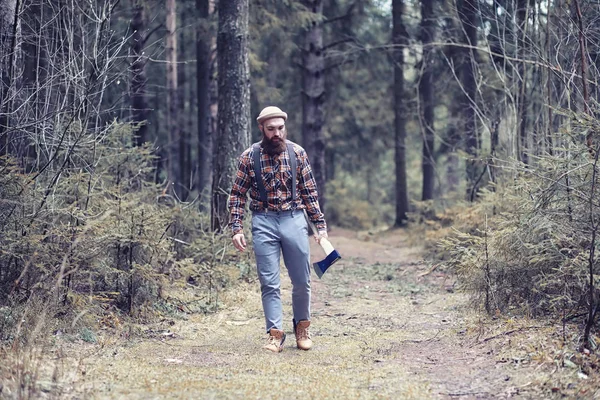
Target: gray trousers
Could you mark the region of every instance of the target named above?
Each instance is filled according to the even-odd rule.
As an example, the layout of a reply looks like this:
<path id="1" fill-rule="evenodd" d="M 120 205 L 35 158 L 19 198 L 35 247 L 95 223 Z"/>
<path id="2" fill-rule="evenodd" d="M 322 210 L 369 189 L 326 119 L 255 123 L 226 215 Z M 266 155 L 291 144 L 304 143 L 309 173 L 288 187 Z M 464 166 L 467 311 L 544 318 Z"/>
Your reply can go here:
<path id="1" fill-rule="evenodd" d="M 293 318 L 297 321 L 310 320 L 310 299 L 311 295 L 310 282 L 310 259 L 307 223 L 301 210 L 276 212 L 268 211 L 254 212 L 252 218 L 253 249 L 256 257 L 258 276 L 261 284 L 262 302 L 265 316 L 267 333 L 271 328 L 282 329 L 282 306 L 280 294 L 280 255 L 283 254 L 284 262 L 289 274 L 293 288 L 292 293 Z"/>

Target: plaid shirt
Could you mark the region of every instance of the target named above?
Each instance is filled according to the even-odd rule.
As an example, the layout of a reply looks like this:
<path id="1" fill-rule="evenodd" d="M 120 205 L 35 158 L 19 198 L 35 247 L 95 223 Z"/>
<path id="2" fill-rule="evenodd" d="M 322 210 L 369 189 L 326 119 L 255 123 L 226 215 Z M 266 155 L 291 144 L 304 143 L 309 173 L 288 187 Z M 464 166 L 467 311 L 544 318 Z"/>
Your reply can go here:
<path id="1" fill-rule="evenodd" d="M 266 209 L 274 211 L 281 211 L 306 208 L 308 215 L 319 231 L 326 230 L 326 223 L 318 202 L 317 187 L 307 155 L 304 148 L 292 142 L 297 160 L 297 198 L 293 200 L 291 190 L 292 180 L 289 156 L 287 150 L 276 156 L 271 156 L 261 151 L 262 178 L 267 194 L 267 202 Z M 250 197 L 250 210 L 255 211 L 265 210 L 265 204 L 261 200 L 255 178 L 252 146 L 243 152 L 239 159 L 237 174 L 232 188 L 228 204 L 230 213 L 230 219 L 229 224 L 234 234 L 241 233 L 245 206 L 247 199 L 246 194 L 249 189 Z"/>

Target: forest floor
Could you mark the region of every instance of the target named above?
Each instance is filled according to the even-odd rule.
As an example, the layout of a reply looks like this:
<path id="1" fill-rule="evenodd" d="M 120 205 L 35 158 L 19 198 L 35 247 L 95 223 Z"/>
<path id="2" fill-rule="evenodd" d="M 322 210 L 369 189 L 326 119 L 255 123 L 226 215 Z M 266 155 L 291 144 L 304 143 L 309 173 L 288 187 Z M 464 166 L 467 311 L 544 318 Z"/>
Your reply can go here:
<path id="1" fill-rule="evenodd" d="M 104 338 L 96 343 L 64 342 L 47 351 L 33 398 L 187 399 L 236 398 L 328 398 L 343 399 L 366 398 L 420 399 L 555 398 L 594 398 L 595 383 L 574 364 L 570 367 L 558 367 L 551 350 L 556 328 L 535 320 L 514 320 L 486 318 L 472 311 L 466 295 L 457 291 L 452 277 L 424 263 L 418 238 L 400 230 L 372 234 L 336 229 L 329 236 L 344 257 L 320 280 L 313 275 L 312 329 L 314 348 L 307 352 L 296 349 L 291 323 L 291 288 L 284 267 L 282 273 L 285 329 L 288 336 L 283 353 L 276 354 L 264 351 L 263 319 L 258 281 L 243 283 L 222 294 L 220 312 L 169 320 L 146 327 L 142 336 Z M 15 397 L 14 385 L 6 384 L 0 396 Z M 319 258 L 319 249 L 313 244 L 313 258 Z"/>

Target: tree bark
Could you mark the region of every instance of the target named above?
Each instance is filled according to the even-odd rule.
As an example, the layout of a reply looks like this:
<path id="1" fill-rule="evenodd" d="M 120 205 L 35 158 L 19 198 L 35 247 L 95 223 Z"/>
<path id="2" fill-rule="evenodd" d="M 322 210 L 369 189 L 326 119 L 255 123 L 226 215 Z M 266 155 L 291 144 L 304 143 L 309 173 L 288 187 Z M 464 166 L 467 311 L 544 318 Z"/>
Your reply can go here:
<path id="1" fill-rule="evenodd" d="M 182 192 L 181 171 L 179 161 L 179 155 L 181 142 L 178 115 L 179 102 L 178 97 L 177 48 L 176 19 L 176 0 L 166 0 L 166 12 L 167 10 L 166 25 L 167 32 L 166 43 L 167 79 L 167 129 L 169 133 L 168 154 L 168 179 L 173 185 L 174 193 L 179 196 Z"/>
<path id="2" fill-rule="evenodd" d="M 147 141 L 147 133 L 148 129 L 147 124 L 149 107 L 146 96 L 146 81 L 147 81 L 145 69 L 147 59 L 144 55 L 144 51 L 146 24 L 145 10 L 143 1 L 137 0 L 134 5 L 134 15 L 131 23 L 132 37 L 131 47 L 134 58 L 131 67 L 132 74 L 131 89 L 132 121 L 138 126 L 136 142 L 138 147 Z"/>
<path id="3" fill-rule="evenodd" d="M 392 37 L 392 41 L 394 48 L 392 55 L 394 66 L 394 117 L 395 139 L 394 143 L 395 151 L 395 167 L 396 183 L 395 187 L 396 201 L 396 213 L 395 226 L 402 226 L 407 222 L 408 203 L 407 177 L 406 170 L 406 108 L 404 92 L 404 78 L 403 74 L 404 62 L 403 48 L 408 42 L 408 36 L 402 19 L 404 11 L 404 4 L 402 0 L 392 0 L 392 6 L 393 28 Z"/>
<path id="4" fill-rule="evenodd" d="M 554 104 L 552 93 L 552 72 L 545 68 L 544 72 L 546 79 L 545 83 L 546 87 L 547 100 L 547 123 L 543 133 L 545 133 L 544 142 L 545 148 L 549 155 L 553 155 L 553 145 L 552 141 L 553 123 L 553 113 L 552 108 Z M 547 59 L 552 59 L 553 55 L 552 50 L 552 44 L 553 42 L 550 27 L 555 19 L 552 9 L 549 9 L 547 18 L 546 27 L 545 46 Z"/>
<path id="5" fill-rule="evenodd" d="M 476 83 L 474 71 L 474 65 L 476 61 L 475 54 L 472 49 L 477 47 L 477 15 L 476 0 L 464 0 L 459 13 L 464 33 L 465 33 L 464 42 L 469 47 L 465 48 L 461 63 L 461 74 L 460 78 L 464 89 L 464 94 L 462 97 L 461 106 L 464 111 L 463 120 L 464 120 L 465 150 L 469 157 L 466 163 L 467 181 L 467 198 L 473 201 L 477 191 L 478 167 L 477 157 L 478 151 L 478 135 L 476 127 Z"/>
<path id="6" fill-rule="evenodd" d="M 220 1 L 218 6 L 219 24 L 217 38 L 218 60 L 218 123 L 213 174 L 212 189 L 211 223 L 213 230 L 221 230 L 228 223 L 228 215 L 227 202 L 229 193 L 236 174 L 237 158 L 250 144 L 250 83 L 248 53 L 248 31 L 249 5 L 248 0 L 232 0 L 228 1 Z"/>
<path id="7" fill-rule="evenodd" d="M 517 67 L 518 73 L 518 91 L 517 95 L 518 101 L 518 119 L 519 145 L 520 149 L 519 154 L 520 159 L 524 164 L 529 164 L 528 131 L 528 117 L 527 74 L 527 65 L 523 62 L 519 62 Z M 527 0 L 518 0 L 516 14 L 517 28 L 516 30 L 518 39 L 517 42 L 517 57 L 522 60 L 527 56 L 526 53 L 528 43 L 527 36 L 528 4 Z"/>
<path id="8" fill-rule="evenodd" d="M 422 151 L 422 170 L 423 174 L 422 189 L 422 201 L 433 199 L 434 195 L 435 175 L 434 144 L 435 146 L 434 117 L 434 103 L 433 84 L 432 80 L 433 74 L 433 59 L 431 56 L 431 47 L 428 45 L 433 42 L 434 36 L 435 23 L 434 19 L 433 0 L 421 0 L 421 40 L 423 45 L 422 72 L 419 84 L 419 91 L 421 99 L 421 124 L 423 146 Z"/>
<path id="9" fill-rule="evenodd" d="M 43 36 L 42 29 L 44 17 L 43 4 L 29 4 L 25 12 L 21 14 L 21 30 L 20 35 L 22 39 L 21 49 L 23 54 L 22 60 L 23 70 L 23 85 L 28 88 L 26 96 L 29 96 L 28 102 L 30 106 L 26 112 L 28 119 L 39 121 L 44 114 L 42 105 L 46 91 L 42 82 L 45 82 L 47 73 L 47 49 L 42 44 L 41 40 Z M 29 132 L 29 137 L 26 143 L 26 151 L 23 158 L 23 165 L 26 172 L 31 172 L 39 168 L 39 146 L 42 129 L 40 123 L 34 123 Z"/>
<path id="10" fill-rule="evenodd" d="M 190 148 L 191 142 L 190 138 L 191 110 L 191 95 L 189 95 L 189 90 L 191 85 L 186 85 L 187 79 L 186 63 L 178 66 L 178 74 L 177 72 L 178 86 L 177 94 L 179 101 L 179 107 L 180 107 L 178 120 L 180 128 L 180 137 L 178 149 L 178 157 L 181 187 L 181 199 L 184 200 L 188 197 L 191 187 L 190 179 L 191 175 L 191 155 Z M 185 43 L 185 29 L 179 29 L 179 37 L 178 58 L 184 60 L 188 59 Z M 182 28 L 187 26 L 186 19 L 187 15 L 186 4 L 181 2 L 183 8 L 180 19 Z"/>
<path id="11" fill-rule="evenodd" d="M 210 94 L 210 49 L 212 41 L 212 37 L 209 27 L 209 0 L 196 0 L 196 7 L 198 19 L 196 37 L 196 54 L 197 62 L 196 66 L 197 84 L 197 99 L 198 107 L 197 111 L 198 127 L 198 166 L 197 189 L 200 194 L 210 187 L 211 169 L 212 137 L 209 130 Z"/>
<path id="12" fill-rule="evenodd" d="M 304 146 L 310 159 L 318 189 L 321 209 L 325 210 L 326 200 L 326 180 L 325 145 L 323 135 L 324 116 L 323 111 L 323 106 L 325 98 L 325 62 L 323 52 L 323 31 L 321 23 L 313 21 L 305 33 L 304 40 L 304 47 L 302 51 L 302 127 Z M 303 0 L 303 4 L 318 17 L 322 16 L 323 8 L 323 0 Z"/>
<path id="13" fill-rule="evenodd" d="M 457 191 L 461 180 L 462 174 L 460 170 L 460 166 L 458 150 L 464 147 L 461 142 L 461 137 L 459 133 L 459 128 L 462 111 L 460 101 L 455 101 L 448 104 L 449 119 L 446 125 L 446 138 L 440 145 L 438 152 L 447 154 L 445 165 L 446 172 L 445 181 L 446 193 L 452 193 Z M 443 50 L 447 55 L 450 64 L 448 73 L 453 77 L 460 75 L 461 58 L 464 51 L 459 47 L 452 44 L 459 41 L 460 34 L 462 31 L 460 21 L 453 17 L 453 13 L 448 13 L 448 15 L 444 18 L 448 36 L 452 42 Z M 447 8 L 455 10 L 456 4 L 454 0 L 448 0 Z M 459 87 L 453 90 L 460 90 Z"/>
<path id="14" fill-rule="evenodd" d="M 16 61 L 19 45 L 18 41 L 19 21 L 18 15 L 20 4 L 20 0 L 0 0 L 0 107 L 0 155 L 8 154 L 10 142 L 9 137 L 8 130 L 11 108 L 10 94 L 14 89 L 15 70 L 14 66 Z"/>
<path id="15" fill-rule="evenodd" d="M 584 113 L 591 114 L 589 106 L 589 92 L 587 75 L 587 59 L 589 55 L 587 50 L 586 41 L 582 19 L 583 19 L 581 9 L 578 0 L 574 0 L 575 9 L 578 32 L 578 38 L 580 58 L 581 77 L 582 85 Z M 592 132 L 591 131 L 586 134 L 586 143 L 591 153 L 593 153 L 594 149 Z"/>

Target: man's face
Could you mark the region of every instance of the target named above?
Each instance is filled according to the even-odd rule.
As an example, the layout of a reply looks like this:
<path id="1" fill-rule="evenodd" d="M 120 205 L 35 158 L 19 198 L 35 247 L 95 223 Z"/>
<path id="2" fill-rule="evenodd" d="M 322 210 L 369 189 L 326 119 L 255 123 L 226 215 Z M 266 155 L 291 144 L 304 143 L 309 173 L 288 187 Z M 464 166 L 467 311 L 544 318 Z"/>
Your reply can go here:
<path id="1" fill-rule="evenodd" d="M 264 150 L 267 154 L 274 155 L 278 154 L 284 151 L 286 147 L 285 141 L 287 136 L 287 132 L 285 126 L 285 119 L 278 117 L 276 118 L 271 118 L 259 125 L 259 128 L 263 134 L 263 139 L 262 141 Z"/>

